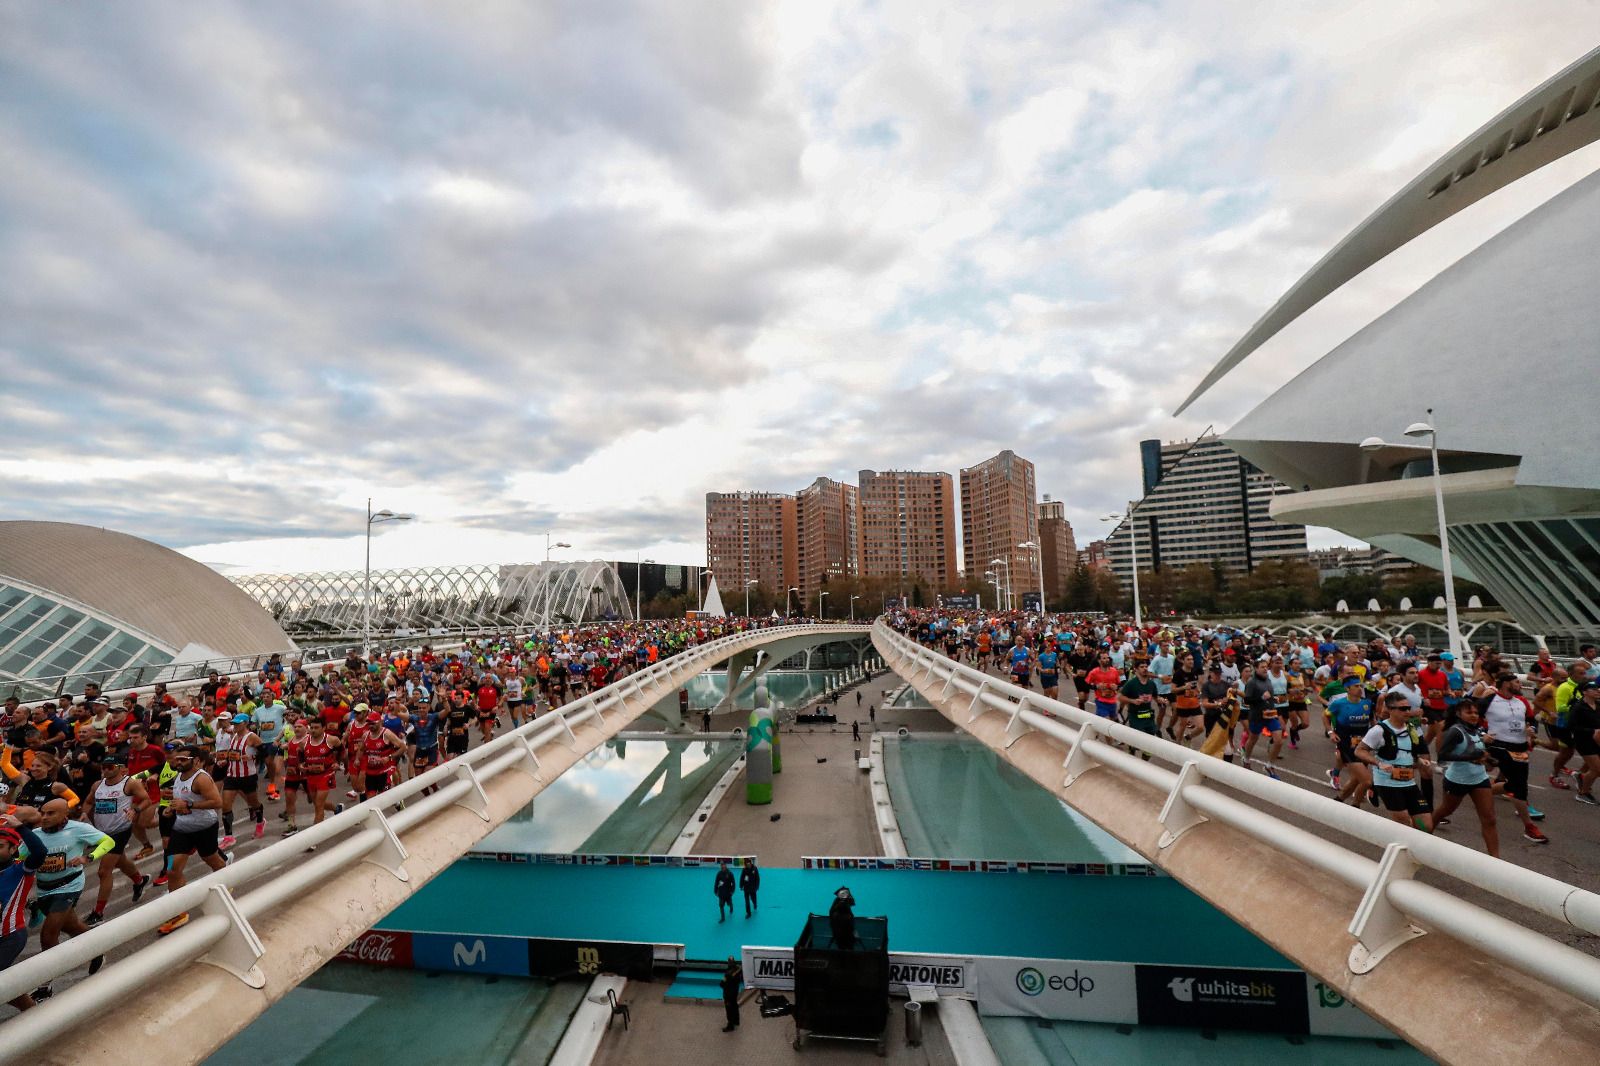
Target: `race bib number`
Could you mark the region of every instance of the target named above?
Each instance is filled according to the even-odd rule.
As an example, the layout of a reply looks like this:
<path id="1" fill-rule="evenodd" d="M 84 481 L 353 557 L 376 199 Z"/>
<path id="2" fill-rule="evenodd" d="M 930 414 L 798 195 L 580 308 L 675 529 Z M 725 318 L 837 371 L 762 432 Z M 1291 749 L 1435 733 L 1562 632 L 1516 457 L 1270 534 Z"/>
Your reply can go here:
<path id="1" fill-rule="evenodd" d="M 1415 773 L 1414 767 L 1406 766 L 1404 767 L 1396 767 L 1389 773 L 1392 779 L 1398 782 L 1408 782 L 1414 779 Z"/>
<path id="2" fill-rule="evenodd" d="M 95 802 L 95 814 L 110 815 L 116 813 L 117 809 L 117 803 L 115 799 L 103 799 L 97 798 Z"/>
<path id="3" fill-rule="evenodd" d="M 1523 751 L 1514 751 L 1510 752 L 1511 757 L 1514 761 L 1521 762 L 1528 762 L 1531 754 L 1525 750 Z"/>
<path id="4" fill-rule="evenodd" d="M 58 853 L 52 853 L 47 855 L 44 862 L 38 870 L 40 874 L 60 873 L 66 869 L 66 859 L 64 854 Z"/>

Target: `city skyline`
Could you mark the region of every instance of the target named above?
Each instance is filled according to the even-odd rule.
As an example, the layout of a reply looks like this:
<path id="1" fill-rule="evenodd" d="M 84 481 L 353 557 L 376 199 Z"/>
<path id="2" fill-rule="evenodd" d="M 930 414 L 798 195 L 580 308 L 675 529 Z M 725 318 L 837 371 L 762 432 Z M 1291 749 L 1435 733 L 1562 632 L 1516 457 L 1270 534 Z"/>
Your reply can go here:
<path id="1" fill-rule="evenodd" d="M 1349 283 L 1178 419 L 1169 414 L 1265 306 L 1408 175 L 1577 54 L 1561 17 L 1533 20 L 1486 0 L 1442 10 L 1382 9 L 1384 33 L 1374 36 L 1372 9 L 1260 11 L 1248 3 L 1082 11 L 792 4 L 740 5 L 694 13 L 572 11 L 555 31 L 528 15 L 373 18 L 337 4 L 310 14 L 217 3 L 200 15 L 138 5 L 85 21 L 59 6 L 16 7 L 0 18 L 10 168 L 0 174 L 0 265 L 9 280 L 0 322 L 0 368 L 14 392 L 0 500 L 7 517 L 86 523 L 149 538 L 231 572 L 351 568 L 361 562 L 364 503 L 419 516 L 372 538 L 375 567 L 540 561 L 551 530 L 569 558 L 703 559 L 703 492 L 716 485 L 850 481 L 860 465 L 958 471 L 971 456 L 1023 450 L 1085 543 L 1103 534 L 1097 519 L 1140 495 L 1136 441 L 1220 430 L 1431 275 L 1595 167 L 1593 145 L 1474 206 Z M 1312 530 L 1313 548 L 1350 539 Z"/>

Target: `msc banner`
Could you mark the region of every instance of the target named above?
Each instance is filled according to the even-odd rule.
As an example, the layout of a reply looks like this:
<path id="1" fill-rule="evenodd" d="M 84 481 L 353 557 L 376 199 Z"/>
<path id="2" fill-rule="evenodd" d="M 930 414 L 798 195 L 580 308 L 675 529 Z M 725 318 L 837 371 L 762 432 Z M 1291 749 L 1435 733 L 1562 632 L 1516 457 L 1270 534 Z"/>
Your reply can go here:
<path id="1" fill-rule="evenodd" d="M 903 994 L 910 985 L 932 987 L 942 994 L 971 998 L 976 994 L 976 980 L 972 958 L 916 954 L 889 954 L 889 992 Z M 741 951 L 745 983 L 753 987 L 779 991 L 793 991 L 793 948 L 745 946 Z"/>
<path id="2" fill-rule="evenodd" d="M 1139 1020 L 1134 963 L 1047 960 L 1011 957 L 979 957 L 975 959 L 978 981 L 977 1005 L 981 1014 L 1131 1024 Z"/>
<path id="3" fill-rule="evenodd" d="M 602 973 L 618 974 L 639 980 L 650 980 L 653 971 L 654 949 L 652 944 L 626 942 L 529 939 L 527 943 L 528 972 L 531 976 L 553 978 L 596 975 Z"/>
<path id="4" fill-rule="evenodd" d="M 1309 1031 L 1306 975 L 1301 971 L 1162 966 L 1137 964 L 1138 1024 L 1201 1028 L 1224 1028 L 1304 1034 Z"/>

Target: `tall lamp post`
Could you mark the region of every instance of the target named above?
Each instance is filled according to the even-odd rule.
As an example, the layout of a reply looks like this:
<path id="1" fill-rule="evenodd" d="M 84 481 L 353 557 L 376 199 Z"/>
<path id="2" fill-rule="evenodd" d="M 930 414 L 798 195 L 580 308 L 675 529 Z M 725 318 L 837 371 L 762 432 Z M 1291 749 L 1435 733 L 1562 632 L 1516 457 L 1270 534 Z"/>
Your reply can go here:
<path id="1" fill-rule="evenodd" d="M 855 622 L 854 604 L 857 599 L 862 598 L 858 595 L 851 595 L 849 599 L 850 622 Z"/>
<path id="2" fill-rule="evenodd" d="M 799 592 L 798 587 L 789 587 L 786 592 L 785 613 L 785 619 L 791 617 L 791 602 L 790 597 L 794 594 Z"/>
<path id="3" fill-rule="evenodd" d="M 997 610 L 1001 609 L 1001 589 L 999 579 L 994 570 L 989 570 L 984 573 L 984 578 L 988 579 L 995 589 L 996 605 Z"/>
<path id="4" fill-rule="evenodd" d="M 1446 626 L 1449 646 L 1457 664 L 1468 661 L 1460 634 L 1446 519 L 1436 429 L 1432 423 L 1433 409 L 1427 408 L 1428 421 L 1416 422 L 1404 429 L 1405 436 L 1415 439 L 1427 437 L 1429 442 L 1437 525 L 1440 545 L 1446 610 Z M 1369 437 L 1362 441 L 1360 447 L 1365 451 L 1374 452 L 1390 446 L 1381 437 Z"/>
<path id="5" fill-rule="evenodd" d="M 750 587 L 759 584 L 758 579 L 750 579 L 745 582 L 744 594 L 745 593 L 745 616 L 748 620 L 750 616 Z"/>
<path id="6" fill-rule="evenodd" d="M 571 548 L 572 544 L 565 542 L 556 542 L 552 544 L 552 533 L 546 532 L 546 539 L 547 546 L 546 551 L 546 562 L 551 561 L 552 548 Z"/>
<path id="7" fill-rule="evenodd" d="M 900 586 L 901 602 L 900 606 L 903 610 L 909 607 L 906 588 L 909 565 L 909 532 L 906 512 L 902 511 L 897 515 L 899 520 L 902 544 L 901 561 L 901 581 Z"/>
<path id="8" fill-rule="evenodd" d="M 1138 576 L 1137 529 L 1132 517 L 1133 507 L 1131 502 L 1123 514 L 1114 513 L 1106 516 L 1101 520 L 1111 522 L 1127 522 L 1130 532 L 1130 543 L 1133 601 L 1136 628 L 1142 629 L 1142 617 Z"/>
<path id="9" fill-rule="evenodd" d="M 656 561 L 652 559 L 641 559 L 636 552 L 636 594 L 635 598 L 636 616 L 636 621 L 642 620 L 642 565 L 647 563 L 652 564 Z"/>
<path id="10" fill-rule="evenodd" d="M 1004 580 L 1004 605 L 1002 609 L 1011 610 L 1011 577 L 1008 561 L 998 557 L 990 561 L 992 566 L 1005 566 Z"/>
<path id="11" fill-rule="evenodd" d="M 819 619 L 825 620 L 825 599 L 829 594 L 825 589 L 819 592 L 818 599 Z"/>
<path id="12" fill-rule="evenodd" d="M 1040 545 L 1036 542 L 1031 540 L 1018 544 L 1019 548 L 1029 550 L 1032 554 L 1031 558 L 1037 570 L 1039 597 L 1039 611 L 1042 616 L 1045 610 L 1045 603 L 1044 584 L 1042 568 L 1042 551 Z"/>
<path id="13" fill-rule="evenodd" d="M 376 512 L 372 511 L 372 501 L 369 497 L 367 504 L 367 512 L 365 538 L 365 560 L 363 606 L 363 659 L 370 659 L 371 649 L 371 548 L 372 526 L 384 522 L 401 522 L 413 520 L 414 514 L 399 514 L 386 509 Z"/>

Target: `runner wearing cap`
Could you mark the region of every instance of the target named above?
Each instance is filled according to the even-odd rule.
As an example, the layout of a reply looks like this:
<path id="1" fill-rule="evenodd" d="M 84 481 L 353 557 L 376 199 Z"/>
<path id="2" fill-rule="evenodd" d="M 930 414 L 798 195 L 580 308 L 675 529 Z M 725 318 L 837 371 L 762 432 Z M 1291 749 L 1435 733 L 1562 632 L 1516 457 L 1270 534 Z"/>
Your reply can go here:
<path id="1" fill-rule="evenodd" d="M 85 924 L 94 925 L 102 921 L 112 892 L 114 874 L 120 869 L 132 882 L 134 903 L 138 902 L 150 880 L 143 876 L 125 852 L 136 823 L 150 804 L 142 783 L 128 774 L 123 755 L 108 752 L 101 760 L 102 778 L 91 789 L 91 821 L 94 827 L 111 837 L 115 846 L 100 859 L 97 901 Z"/>
<path id="2" fill-rule="evenodd" d="M 0 815 L 0 973 L 13 964 L 27 945 L 29 901 L 37 872 L 46 860 L 46 848 L 31 826 L 15 815 Z M 30 995 L 24 994 L 11 1000 L 10 1005 L 20 1010 L 30 1009 L 36 1004 Z M 19 855 L 25 845 L 27 853 L 25 859 Z"/>
<path id="3" fill-rule="evenodd" d="M 220 736 L 216 756 L 223 779 L 222 804 L 221 811 L 223 838 L 220 846 L 225 850 L 234 843 L 233 828 L 234 819 L 233 808 L 237 797 L 242 794 L 246 800 L 247 808 L 255 823 L 254 835 L 257 839 L 264 835 L 264 807 L 258 794 L 259 752 L 262 742 L 260 736 L 252 730 L 250 715 L 241 712 L 232 717 L 227 732 Z"/>
<path id="4" fill-rule="evenodd" d="M 1572 748 L 1582 761 L 1583 769 L 1579 776 L 1576 797 L 1577 801 L 1590 805 L 1600 805 L 1600 801 L 1590 792 L 1600 773 L 1600 682 L 1586 681 L 1575 699 L 1569 704 L 1567 709 Z"/>
<path id="5" fill-rule="evenodd" d="M 405 747 L 404 739 L 383 724 L 382 715 L 375 711 L 370 711 L 367 716 L 362 740 L 364 771 L 363 798 L 371 798 L 392 785 L 396 757 Z"/>

